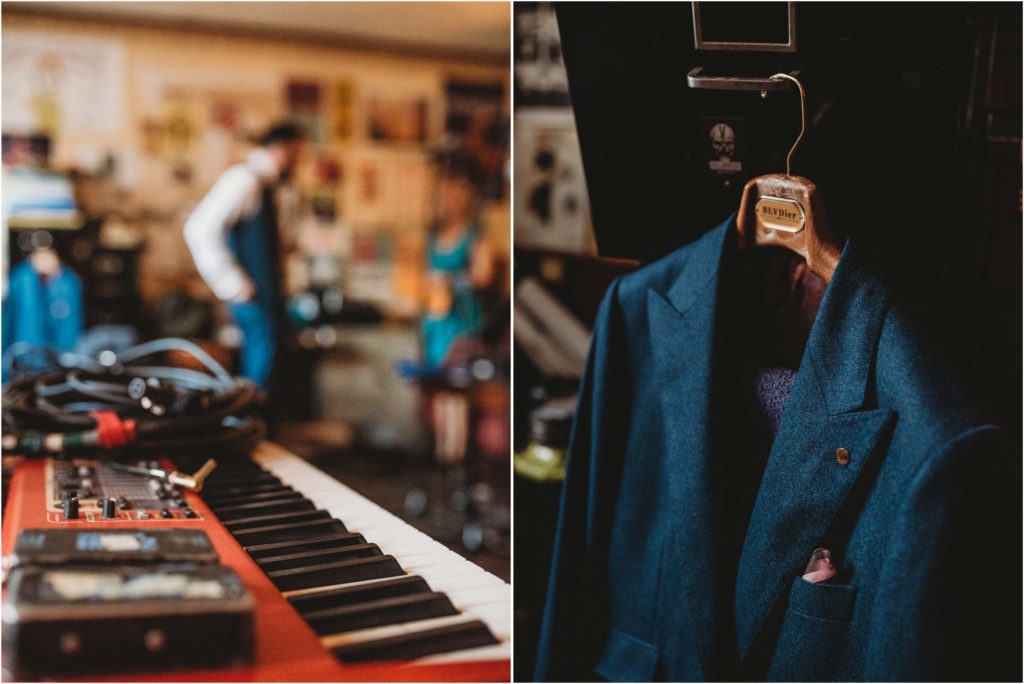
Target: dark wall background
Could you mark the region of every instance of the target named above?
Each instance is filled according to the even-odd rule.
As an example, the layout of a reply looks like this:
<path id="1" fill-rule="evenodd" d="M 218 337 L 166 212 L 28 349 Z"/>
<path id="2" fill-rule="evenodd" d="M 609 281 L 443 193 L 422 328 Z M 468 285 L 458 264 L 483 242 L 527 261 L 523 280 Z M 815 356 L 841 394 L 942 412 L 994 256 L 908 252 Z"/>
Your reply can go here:
<path id="1" fill-rule="evenodd" d="M 711 52 L 694 50 L 692 3 L 564 3 L 556 6 L 600 255 L 649 261 L 697 237 L 737 209 L 743 184 L 756 175 L 785 172 L 785 156 L 799 131 L 799 97 L 793 89 L 761 98 L 758 93 L 699 90 L 686 87 L 686 73 L 699 65 L 709 74 L 764 77 L 797 69 L 807 92 L 807 132 L 793 159 L 792 173 L 812 179 L 822 191 L 831 223 L 839 235 L 869 238 L 891 263 L 904 294 L 932 324 L 937 341 L 1008 422 L 1019 429 L 1021 417 L 1021 3 L 796 3 L 796 53 Z M 706 173 L 699 118 L 708 116 L 741 118 L 747 151 L 743 173 L 726 180 Z M 736 35 L 755 34 L 765 10 L 728 3 Z"/>

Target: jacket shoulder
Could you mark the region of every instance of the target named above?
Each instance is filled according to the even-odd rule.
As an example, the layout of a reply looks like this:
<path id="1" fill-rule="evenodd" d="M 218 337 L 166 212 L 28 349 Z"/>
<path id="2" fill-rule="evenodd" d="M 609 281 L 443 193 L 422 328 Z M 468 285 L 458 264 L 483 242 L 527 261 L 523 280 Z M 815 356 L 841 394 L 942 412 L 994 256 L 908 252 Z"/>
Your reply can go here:
<path id="1" fill-rule="evenodd" d="M 875 382 L 878 399 L 898 412 L 901 420 L 913 422 L 933 446 L 955 441 L 960 435 L 985 426 L 998 426 L 999 421 L 965 377 L 960 374 L 942 351 L 921 317 L 897 301 L 888 311 L 880 333 L 876 362 Z"/>
<path id="2" fill-rule="evenodd" d="M 633 310 L 646 308 L 648 291 L 653 290 L 663 295 L 667 293 L 685 273 L 695 253 L 708 247 L 708 243 L 716 238 L 716 231 L 712 230 L 693 241 L 684 245 L 655 261 L 631 273 L 617 279 L 612 290 L 616 292 L 617 301 L 624 307 Z"/>

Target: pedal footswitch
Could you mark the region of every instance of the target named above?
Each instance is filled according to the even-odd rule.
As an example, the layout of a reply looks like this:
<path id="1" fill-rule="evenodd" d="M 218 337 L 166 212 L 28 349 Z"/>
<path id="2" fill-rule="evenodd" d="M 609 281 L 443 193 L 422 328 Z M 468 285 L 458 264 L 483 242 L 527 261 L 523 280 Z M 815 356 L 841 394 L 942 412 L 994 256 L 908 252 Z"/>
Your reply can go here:
<path id="1" fill-rule="evenodd" d="M 112 672 L 240 665 L 252 661 L 254 599 L 233 570 L 216 564 L 172 563 L 141 565 L 105 565 L 17 566 L 10 571 L 6 598 L 0 613 L 3 622 L 4 678 L 13 681 Z"/>

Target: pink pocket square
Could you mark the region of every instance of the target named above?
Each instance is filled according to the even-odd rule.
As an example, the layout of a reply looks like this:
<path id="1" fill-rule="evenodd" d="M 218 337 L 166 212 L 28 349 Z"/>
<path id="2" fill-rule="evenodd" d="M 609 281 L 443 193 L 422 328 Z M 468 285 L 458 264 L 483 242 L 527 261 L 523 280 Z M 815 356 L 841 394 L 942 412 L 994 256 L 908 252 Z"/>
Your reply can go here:
<path id="1" fill-rule="evenodd" d="M 835 576 L 837 572 L 830 559 L 830 553 L 828 549 L 820 548 L 813 552 L 809 562 L 804 571 L 802 578 L 808 582 L 817 583 L 825 581 Z"/>

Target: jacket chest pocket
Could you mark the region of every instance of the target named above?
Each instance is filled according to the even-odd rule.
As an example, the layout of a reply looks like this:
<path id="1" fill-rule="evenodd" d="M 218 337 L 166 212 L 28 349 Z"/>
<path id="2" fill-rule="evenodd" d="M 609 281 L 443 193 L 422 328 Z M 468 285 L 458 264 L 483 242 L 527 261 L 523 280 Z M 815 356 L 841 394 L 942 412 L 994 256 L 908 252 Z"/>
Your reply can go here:
<path id="1" fill-rule="evenodd" d="M 660 653 L 657 647 L 613 628 L 605 642 L 599 661 L 595 667 L 595 673 L 606 680 L 614 682 L 649 682 L 653 680 L 657 667 Z"/>
<path id="2" fill-rule="evenodd" d="M 792 584 L 788 604 L 766 678 L 775 681 L 835 681 L 843 678 L 850 631 L 857 591 L 856 584 L 811 583 L 797 576 Z"/>

